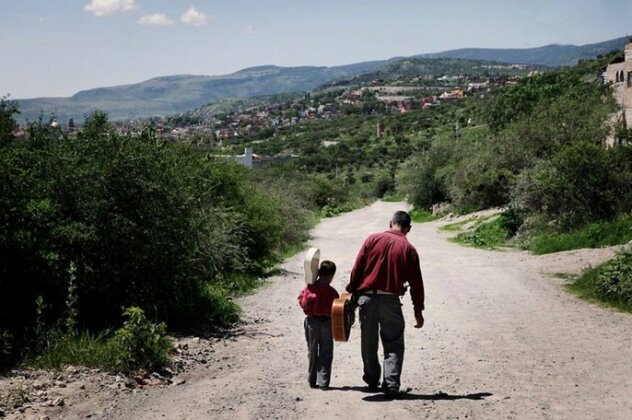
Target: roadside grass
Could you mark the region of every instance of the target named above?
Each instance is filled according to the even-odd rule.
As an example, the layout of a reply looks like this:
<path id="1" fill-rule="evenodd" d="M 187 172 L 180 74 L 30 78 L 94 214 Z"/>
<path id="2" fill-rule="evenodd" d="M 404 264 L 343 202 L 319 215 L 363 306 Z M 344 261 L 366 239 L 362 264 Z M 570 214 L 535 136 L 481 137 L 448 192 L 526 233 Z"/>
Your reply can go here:
<path id="1" fill-rule="evenodd" d="M 262 279 L 257 275 L 249 273 L 234 272 L 232 273 L 224 274 L 218 281 L 218 286 L 223 289 L 229 292 L 229 294 L 236 297 L 246 295 L 256 290 L 259 286 L 263 284 Z M 272 271 L 272 268 L 267 271 Z"/>
<path id="2" fill-rule="evenodd" d="M 403 197 L 395 193 L 385 193 L 381 200 L 387 202 L 400 202 L 404 201 Z"/>
<path id="3" fill-rule="evenodd" d="M 59 332 L 55 331 L 51 331 L 47 333 L 43 343 L 43 348 L 37 354 L 26 359 L 25 365 L 41 369 L 46 369 L 59 370 L 68 365 L 79 365 L 91 368 L 99 368 L 109 370 L 113 365 L 112 357 L 107 344 L 107 338 L 110 332 L 106 331 L 96 334 L 85 331 L 72 335 L 63 335 Z"/>
<path id="4" fill-rule="evenodd" d="M 412 221 L 416 223 L 424 223 L 433 221 L 438 220 L 441 216 L 433 215 L 430 211 L 426 210 L 414 210 L 410 213 Z"/>
<path id="5" fill-rule="evenodd" d="M 450 223 L 443 226 L 439 228 L 440 230 L 445 231 L 454 232 L 461 231 L 466 224 L 473 222 L 476 218 L 477 217 L 472 217 L 462 221 Z"/>
<path id="6" fill-rule="evenodd" d="M 71 333 L 54 328 L 40 334 L 37 338 L 37 349 L 22 362 L 25 366 L 51 370 L 59 370 L 69 365 L 79 365 L 114 372 L 133 373 L 141 371 L 153 371 L 167 366 L 170 362 L 170 355 L 173 350 L 173 345 L 166 333 L 166 325 L 162 323 L 156 324 L 147 319 L 143 310 L 137 307 L 129 307 L 124 312 L 125 321 L 123 326 L 115 331 L 106 330 L 96 334 L 86 331 Z"/>
<path id="7" fill-rule="evenodd" d="M 358 197 L 347 201 L 337 206 L 327 205 L 323 206 L 317 213 L 317 218 L 322 218 L 333 217 L 343 213 L 350 212 L 362 208 L 369 202 Z M 396 201 L 401 201 L 399 200 L 393 200 Z"/>
<path id="8" fill-rule="evenodd" d="M 486 249 L 496 249 L 505 246 L 508 239 L 513 235 L 507 226 L 507 217 L 503 214 L 500 215 L 478 218 L 475 222 L 471 230 L 459 233 L 457 236 L 451 239 L 452 241 L 463 245 Z"/>
<path id="9" fill-rule="evenodd" d="M 609 221 L 592 223 L 575 230 L 568 233 L 552 234 L 540 234 L 533 237 L 528 247 L 534 254 L 538 255 L 582 248 L 596 248 L 600 247 L 624 244 L 632 240 L 632 216 L 626 215 L 621 215 L 614 219 Z"/>

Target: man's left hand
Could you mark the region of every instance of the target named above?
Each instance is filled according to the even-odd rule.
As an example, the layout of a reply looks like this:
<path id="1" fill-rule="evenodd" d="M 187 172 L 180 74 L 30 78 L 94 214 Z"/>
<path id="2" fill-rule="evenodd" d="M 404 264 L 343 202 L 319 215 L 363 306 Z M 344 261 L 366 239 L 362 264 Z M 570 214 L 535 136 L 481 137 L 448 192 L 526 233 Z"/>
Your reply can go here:
<path id="1" fill-rule="evenodd" d="M 422 314 L 420 312 L 419 314 L 415 314 L 416 322 L 414 328 L 422 328 L 424 324 L 424 318 Z"/>

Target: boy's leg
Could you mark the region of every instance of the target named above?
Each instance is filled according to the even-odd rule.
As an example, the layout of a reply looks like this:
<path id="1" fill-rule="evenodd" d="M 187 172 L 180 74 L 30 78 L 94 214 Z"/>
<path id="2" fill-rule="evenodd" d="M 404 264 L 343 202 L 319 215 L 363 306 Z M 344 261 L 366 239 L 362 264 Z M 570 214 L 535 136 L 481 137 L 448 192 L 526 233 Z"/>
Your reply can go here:
<path id="1" fill-rule="evenodd" d="M 328 387 L 330 382 L 331 370 L 333 358 L 333 346 L 334 348 L 331 324 L 331 319 L 321 320 L 319 335 L 320 339 L 319 346 L 319 362 L 318 379 L 317 384 L 321 387 Z"/>
<path id="2" fill-rule="evenodd" d="M 318 347 L 318 334 L 314 327 L 316 320 L 306 317 L 304 323 L 305 334 L 308 350 L 308 374 L 307 376 L 310 387 L 316 387 L 317 383 Z"/>
<path id="3" fill-rule="evenodd" d="M 383 386 L 386 391 L 391 393 L 399 391 L 400 386 L 400 382 L 404 353 L 404 334 L 405 324 L 400 301 L 398 297 L 394 296 L 381 296 L 382 302 L 380 306 L 380 324 L 381 322 L 380 335 L 384 351 L 384 377 Z"/>
<path id="4" fill-rule="evenodd" d="M 361 295 L 358 300 L 361 331 L 361 349 L 364 368 L 363 380 L 371 387 L 376 387 L 379 383 L 381 370 L 378 355 L 378 325 L 377 300 L 374 296 Z"/>

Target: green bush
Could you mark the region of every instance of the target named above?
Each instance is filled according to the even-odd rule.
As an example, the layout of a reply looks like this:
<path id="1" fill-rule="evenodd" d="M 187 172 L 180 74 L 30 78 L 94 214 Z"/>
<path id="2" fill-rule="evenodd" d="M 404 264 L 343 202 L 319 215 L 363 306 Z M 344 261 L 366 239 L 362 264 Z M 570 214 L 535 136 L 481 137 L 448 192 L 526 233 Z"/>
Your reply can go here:
<path id="1" fill-rule="evenodd" d="M 171 341 L 166 335 L 166 327 L 165 323 L 155 324 L 147 320 L 142 309 L 134 306 L 125 310 L 124 315 L 126 319 L 123 325 L 108 342 L 108 347 L 111 354 L 114 368 L 119 371 L 129 373 L 140 370 L 151 371 L 158 370 L 166 366 L 169 362 L 169 355 L 173 348 Z"/>
<path id="2" fill-rule="evenodd" d="M 628 250 L 621 253 L 614 259 L 605 265 L 598 275 L 596 282 L 596 293 L 602 300 L 618 302 L 628 306 L 632 308 L 632 251 Z"/>
<path id="3" fill-rule="evenodd" d="M 609 149 L 587 142 L 579 142 L 564 148 L 549 161 L 542 161 L 531 170 L 524 173 L 519 180 L 513 195 L 515 206 L 528 213 L 545 215 L 548 219 L 553 221 L 561 231 L 567 231 L 592 221 L 609 219 L 620 211 L 629 210 L 632 194 L 632 172 L 627 150 Z"/>
<path id="4" fill-rule="evenodd" d="M 40 331 L 59 329 L 61 320 L 68 331 L 94 331 L 122 324 L 120 307 L 139 306 L 156 319 L 167 322 L 173 329 L 233 323 L 239 311 L 222 289 L 221 278 L 232 273 L 239 275 L 259 274 L 285 250 L 305 240 L 313 219 L 291 188 L 281 183 L 263 182 L 253 172 L 229 160 L 208 158 L 184 145 L 163 143 L 150 130 L 137 137 L 117 135 L 102 112 L 91 115 L 77 138 L 65 138 L 60 131 L 38 121 L 30 126 L 30 139 L 10 139 L 0 146 L 0 291 L 0 326 L 14 337 L 14 356 L 38 339 L 33 329 Z"/>

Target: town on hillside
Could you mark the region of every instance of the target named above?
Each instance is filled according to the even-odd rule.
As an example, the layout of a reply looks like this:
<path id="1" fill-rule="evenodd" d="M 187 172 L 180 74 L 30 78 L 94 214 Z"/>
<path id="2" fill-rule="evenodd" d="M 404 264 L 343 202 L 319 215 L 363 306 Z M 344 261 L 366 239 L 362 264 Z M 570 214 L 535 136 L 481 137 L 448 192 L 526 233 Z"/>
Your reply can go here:
<path id="1" fill-rule="evenodd" d="M 265 141 L 289 128 L 308 121 L 331 120 L 347 115 L 380 116 L 402 114 L 415 110 L 425 110 L 474 96 L 483 96 L 489 91 L 516 84 L 520 78 L 540 75 L 543 67 L 520 64 L 506 64 L 491 62 L 471 62 L 468 68 L 456 75 L 450 67 L 444 66 L 441 72 L 423 72 L 429 60 L 404 59 L 382 71 L 366 73 L 352 78 L 332 81 L 311 92 L 294 93 L 261 97 L 204 106 L 185 113 L 163 117 L 144 118 L 114 123 L 118 133 L 136 135 L 147 129 L 153 129 L 155 134 L 166 141 L 187 142 L 205 150 L 213 150 L 236 144 Z M 614 96 L 621 110 L 611 117 L 611 124 L 632 127 L 632 43 L 627 43 L 623 54 L 602 69 L 599 76 L 604 83 L 611 84 Z M 262 157 L 252 153 L 252 148 L 247 148 L 244 154 L 234 158 L 239 162 L 251 167 L 253 160 L 276 162 L 288 156 Z M 71 117 L 65 124 L 52 119 L 51 125 L 72 137 L 79 130 Z M 17 138 L 28 137 L 28 131 L 24 125 L 18 125 L 12 134 Z M 607 141 L 609 147 L 619 143 L 613 131 Z M 379 139 L 384 133 L 384 126 L 377 122 L 376 135 Z M 460 60 L 458 69 L 463 70 L 464 60 Z"/>
<path id="2" fill-rule="evenodd" d="M 344 115 L 357 114 L 372 116 L 395 115 L 439 106 L 448 102 L 458 101 L 469 96 L 483 95 L 490 90 L 516 84 L 521 77 L 528 77 L 540 74 L 541 66 L 531 66 L 523 64 L 505 64 L 490 62 L 473 62 L 458 75 L 448 66 L 440 67 L 441 73 L 423 73 L 425 62 L 432 61 L 442 63 L 439 59 L 403 60 L 397 63 L 397 71 L 368 73 L 350 79 L 331 82 L 310 92 L 271 96 L 242 101 L 219 110 L 211 104 L 179 115 L 138 119 L 114 124 L 119 133 L 138 134 L 149 127 L 160 137 L 169 141 L 186 141 L 203 148 L 212 149 L 242 142 L 262 140 L 268 138 L 285 129 L 307 121 L 322 120 L 332 120 Z M 71 118 L 66 124 L 53 120 L 52 125 L 72 136 L 78 128 Z M 29 135 L 24 126 L 18 126 L 13 134 L 19 138 Z M 399 71 L 403 69 L 415 69 L 416 64 L 421 71 Z M 465 66 L 461 63 L 457 70 L 462 70 Z M 380 136 L 379 124 L 376 135 Z"/>

